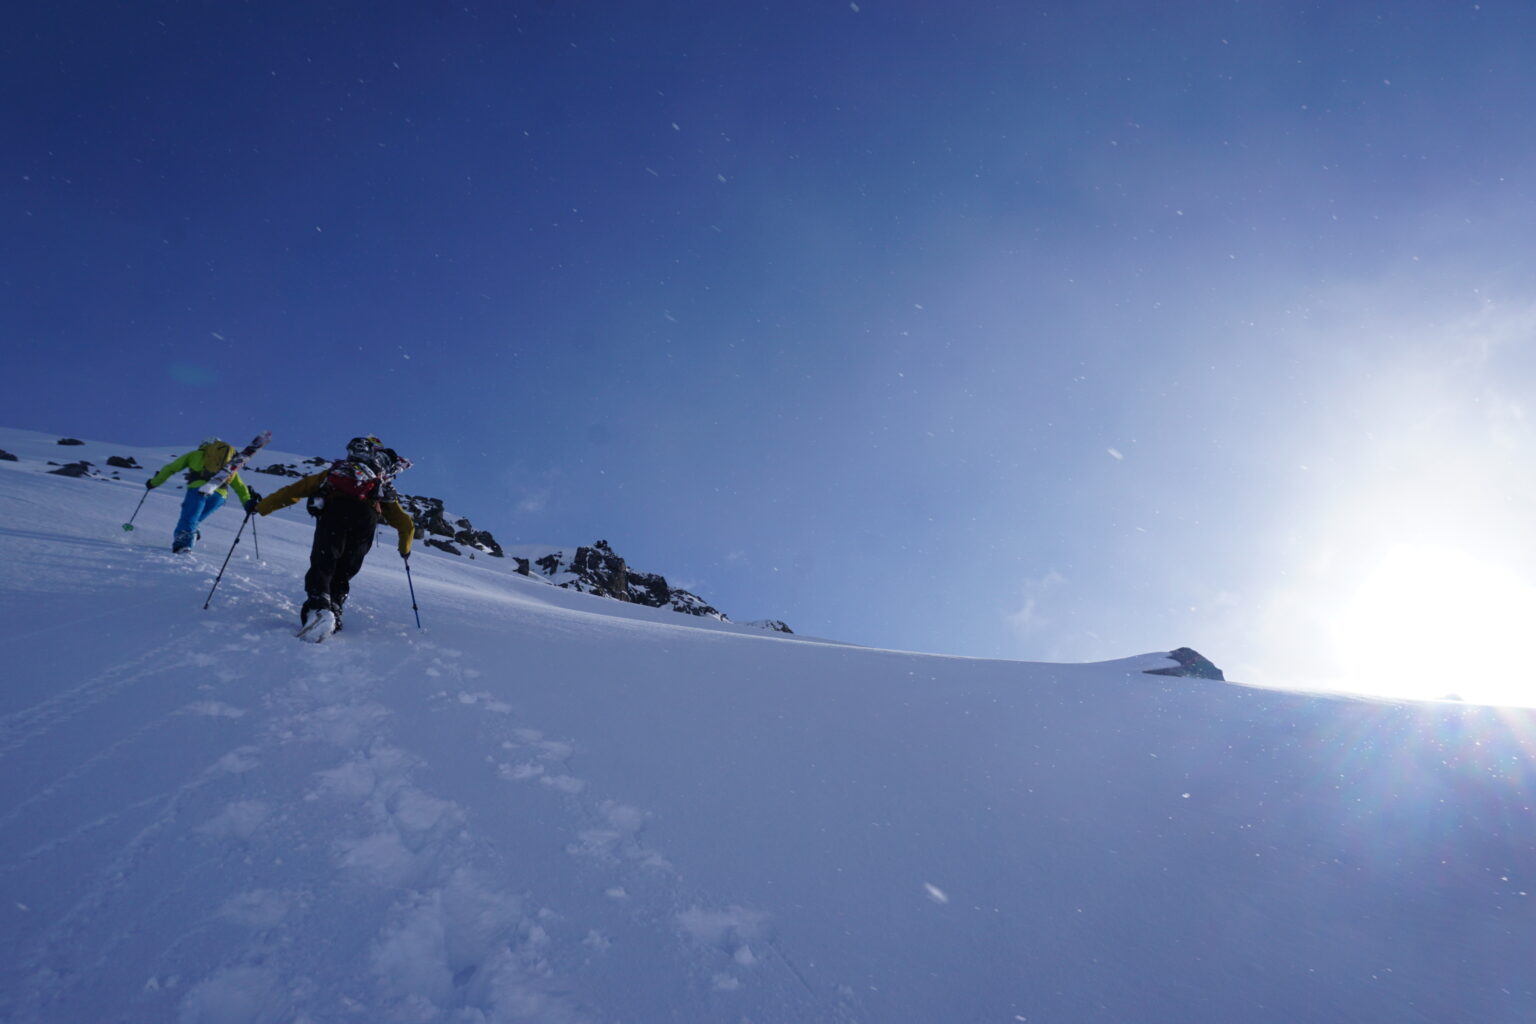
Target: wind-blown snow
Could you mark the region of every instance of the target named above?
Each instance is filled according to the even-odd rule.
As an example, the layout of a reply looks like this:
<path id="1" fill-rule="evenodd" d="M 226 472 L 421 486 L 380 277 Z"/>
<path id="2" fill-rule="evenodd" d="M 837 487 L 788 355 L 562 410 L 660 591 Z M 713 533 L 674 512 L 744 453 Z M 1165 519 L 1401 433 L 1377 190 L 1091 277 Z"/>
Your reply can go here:
<path id="1" fill-rule="evenodd" d="M 0 430 L 0 447 L 22 456 L 0 472 L 0 1018 L 6 1021 L 367 1022 L 939 1021 L 1512 1022 L 1536 1019 L 1530 961 L 1536 938 L 1536 778 L 1531 714 L 1448 704 L 1399 705 L 1303 696 L 1141 673 L 1169 662 L 1157 654 L 1099 665 L 1019 664 L 862 649 L 692 618 L 551 588 L 498 563 L 422 553 L 411 560 L 425 629 L 416 630 L 401 566 L 386 535 L 356 582 L 344 632 L 317 647 L 293 639 L 311 526 L 299 508 L 259 521 L 260 562 L 247 530 L 208 612 L 201 606 L 242 514 L 220 511 L 192 556 L 167 551 L 180 491 L 151 493 L 133 534 L 121 531 L 149 473 L 177 448 L 56 447 L 52 436 Z M 103 461 L 111 453 L 139 457 L 121 482 L 46 476 L 42 459 Z"/>

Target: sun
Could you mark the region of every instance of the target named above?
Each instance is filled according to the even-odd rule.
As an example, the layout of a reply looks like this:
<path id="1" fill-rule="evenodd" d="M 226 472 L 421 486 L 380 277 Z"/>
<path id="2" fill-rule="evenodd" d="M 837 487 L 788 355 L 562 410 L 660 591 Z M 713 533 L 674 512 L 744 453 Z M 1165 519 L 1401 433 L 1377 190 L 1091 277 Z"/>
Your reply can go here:
<path id="1" fill-rule="evenodd" d="M 1400 544 L 1388 550 L 1334 619 L 1335 645 L 1344 674 L 1342 686 L 1357 692 L 1388 696 L 1429 699 L 1455 697 L 1478 703 L 1536 705 L 1536 661 L 1529 638 L 1536 634 L 1536 588 L 1510 570 L 1452 547 Z"/>

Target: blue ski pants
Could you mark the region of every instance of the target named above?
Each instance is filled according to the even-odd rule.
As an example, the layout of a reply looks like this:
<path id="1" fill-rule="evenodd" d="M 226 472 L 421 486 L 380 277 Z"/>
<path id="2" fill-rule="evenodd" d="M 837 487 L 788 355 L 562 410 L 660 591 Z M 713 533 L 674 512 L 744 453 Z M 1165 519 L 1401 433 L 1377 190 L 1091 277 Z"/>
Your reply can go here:
<path id="1" fill-rule="evenodd" d="M 204 495 L 190 484 L 183 501 L 180 517 L 177 524 L 173 540 L 175 544 L 191 547 L 194 543 L 199 525 L 225 504 L 226 495 L 217 491 L 211 494 Z"/>

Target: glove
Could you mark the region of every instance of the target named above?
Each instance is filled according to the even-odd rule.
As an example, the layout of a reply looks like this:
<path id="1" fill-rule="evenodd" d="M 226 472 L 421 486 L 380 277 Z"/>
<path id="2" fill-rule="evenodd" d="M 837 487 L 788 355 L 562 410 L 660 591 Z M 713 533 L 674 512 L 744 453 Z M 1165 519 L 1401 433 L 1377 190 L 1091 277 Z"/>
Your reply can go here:
<path id="1" fill-rule="evenodd" d="M 244 510 L 249 514 L 256 514 L 257 506 L 262 499 L 262 495 L 258 492 L 252 490 L 248 499 L 244 504 Z"/>
<path id="2" fill-rule="evenodd" d="M 404 550 L 399 551 L 401 557 L 403 561 L 408 561 L 411 552 Z"/>
<path id="3" fill-rule="evenodd" d="M 150 479 L 146 479 L 145 486 L 146 490 L 152 490 L 155 486 L 152 478 Z"/>

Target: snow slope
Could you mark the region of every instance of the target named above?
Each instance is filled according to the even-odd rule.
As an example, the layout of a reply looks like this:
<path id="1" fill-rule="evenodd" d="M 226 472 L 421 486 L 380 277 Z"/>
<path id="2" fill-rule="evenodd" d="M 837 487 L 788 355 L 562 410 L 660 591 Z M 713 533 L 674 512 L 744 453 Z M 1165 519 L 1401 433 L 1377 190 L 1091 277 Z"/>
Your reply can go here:
<path id="1" fill-rule="evenodd" d="M 416 630 L 398 557 L 383 542 L 355 584 L 346 631 L 320 647 L 292 639 L 310 529 L 301 509 L 260 520 L 261 562 L 246 535 L 208 612 L 201 607 L 241 516 L 221 511 L 191 557 L 167 552 L 177 493 L 152 493 L 133 533 L 121 531 L 148 473 L 122 470 L 122 483 L 44 475 L 40 461 L 137 454 L 148 471 L 176 449 L 56 448 L 51 436 L 0 430 L 0 445 L 24 459 L 0 464 L 0 1013 L 6 1022 L 868 1022 L 1525 1022 L 1536 1018 L 1530 957 L 1536 948 L 1536 731 L 1531 714 L 1449 704 L 1390 705 L 1140 674 L 1160 655 L 1096 665 L 1019 664 L 862 649 L 630 606 L 517 577 L 501 559 L 413 558 L 424 629 Z"/>

